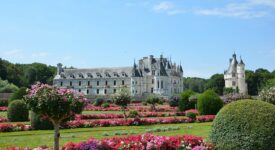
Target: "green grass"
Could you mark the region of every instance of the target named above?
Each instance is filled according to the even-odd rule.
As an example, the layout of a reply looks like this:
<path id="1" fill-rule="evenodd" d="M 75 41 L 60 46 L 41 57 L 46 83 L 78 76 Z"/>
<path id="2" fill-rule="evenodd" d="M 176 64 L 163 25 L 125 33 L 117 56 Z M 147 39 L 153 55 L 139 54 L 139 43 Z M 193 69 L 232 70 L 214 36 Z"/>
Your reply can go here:
<path id="1" fill-rule="evenodd" d="M 0 116 L 5 117 L 7 116 L 7 112 L 0 112 Z"/>
<path id="2" fill-rule="evenodd" d="M 102 134 L 107 132 L 110 136 L 107 137 L 113 137 L 115 132 L 129 132 L 129 133 L 133 132 L 139 134 L 145 133 L 149 129 L 159 128 L 164 127 L 179 127 L 180 130 L 171 131 L 167 132 L 159 132 L 154 134 L 159 135 L 172 136 L 177 135 L 195 135 L 200 136 L 207 140 L 208 134 L 210 130 L 212 123 L 189 123 L 185 124 L 166 124 L 160 125 L 138 126 L 129 126 L 107 127 L 87 128 L 69 129 L 65 129 L 61 130 L 61 136 L 60 143 L 63 147 L 67 142 L 72 142 L 87 141 L 90 137 L 94 137 L 97 139 L 107 138 Z M 13 146 L 24 147 L 36 147 L 46 145 L 52 148 L 53 144 L 53 130 L 47 130 L 45 131 L 28 131 L 14 132 L 0 133 L 0 147 L 3 148 L 13 145 Z"/>

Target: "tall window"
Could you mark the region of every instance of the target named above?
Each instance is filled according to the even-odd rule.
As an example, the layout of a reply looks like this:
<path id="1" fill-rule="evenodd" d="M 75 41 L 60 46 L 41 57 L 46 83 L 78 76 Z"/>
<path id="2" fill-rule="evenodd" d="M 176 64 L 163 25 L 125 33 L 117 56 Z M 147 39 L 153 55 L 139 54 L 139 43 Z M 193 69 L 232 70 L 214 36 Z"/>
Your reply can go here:
<path id="1" fill-rule="evenodd" d="M 123 79 L 122 81 L 122 85 L 126 84 L 125 83 Z"/>
<path id="2" fill-rule="evenodd" d="M 161 89 L 163 89 L 163 81 L 161 81 Z"/>
<path id="3" fill-rule="evenodd" d="M 107 86 L 108 85 L 108 81 L 105 81 L 105 85 Z"/>
<path id="4" fill-rule="evenodd" d="M 153 93 L 154 89 L 152 87 L 151 89 L 151 93 Z"/>
<path id="5" fill-rule="evenodd" d="M 77 90 L 80 92 L 81 92 L 81 89 Z"/>
<path id="6" fill-rule="evenodd" d="M 160 85 L 159 82 L 159 81 L 158 79 L 157 84 L 158 90 Z"/>
<path id="7" fill-rule="evenodd" d="M 63 82 L 60 82 L 60 86 L 63 86 Z"/>
<path id="8" fill-rule="evenodd" d="M 116 86 L 116 80 L 114 80 L 114 86 Z"/>
<path id="9" fill-rule="evenodd" d="M 154 79 L 152 79 L 152 84 L 154 84 Z"/>
<path id="10" fill-rule="evenodd" d="M 79 81 L 79 86 L 81 86 L 81 81 Z"/>
<path id="11" fill-rule="evenodd" d="M 90 81 L 88 81 L 88 86 L 90 86 Z"/>
<path id="12" fill-rule="evenodd" d="M 87 94 L 89 94 L 89 90 L 87 89 L 86 93 L 87 91 Z"/>
<path id="13" fill-rule="evenodd" d="M 234 81 L 232 81 L 232 85 L 235 86 L 236 84 L 236 82 Z"/>
<path id="14" fill-rule="evenodd" d="M 72 81 L 70 81 L 70 86 L 72 86 Z"/>
<path id="15" fill-rule="evenodd" d="M 113 93 L 116 93 L 116 89 L 113 89 Z"/>
<path id="16" fill-rule="evenodd" d="M 107 94 L 107 89 L 104 89 L 104 94 Z"/>
<path id="17" fill-rule="evenodd" d="M 99 94 L 99 89 L 97 89 L 97 94 Z"/>
<path id="18" fill-rule="evenodd" d="M 155 70 L 152 70 L 152 75 L 155 75 Z"/>
<path id="19" fill-rule="evenodd" d="M 99 81 L 97 81 L 97 86 L 99 86 Z"/>

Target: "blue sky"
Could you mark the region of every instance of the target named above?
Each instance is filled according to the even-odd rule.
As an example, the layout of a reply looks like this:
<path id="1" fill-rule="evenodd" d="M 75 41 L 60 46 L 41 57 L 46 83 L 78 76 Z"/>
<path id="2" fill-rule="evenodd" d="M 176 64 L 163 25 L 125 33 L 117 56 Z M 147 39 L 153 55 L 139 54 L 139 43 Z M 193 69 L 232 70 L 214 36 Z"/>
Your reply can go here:
<path id="1" fill-rule="evenodd" d="M 228 66 L 228 60 L 234 51 L 243 58 L 247 69 L 254 70 L 261 67 L 271 70 L 275 70 L 275 0 L 174 0 L 161 1 L 155 0 L 75 0 L 20 1 L 0 1 L 0 57 L 15 63 L 25 63 L 40 62 L 55 66 L 59 61 L 67 66 L 91 68 L 96 67 L 115 67 L 132 65 L 133 61 L 152 54 L 156 56 L 162 54 L 166 57 L 171 57 L 174 62 L 183 64 L 184 76 L 210 77 L 213 73 L 222 73 Z"/>

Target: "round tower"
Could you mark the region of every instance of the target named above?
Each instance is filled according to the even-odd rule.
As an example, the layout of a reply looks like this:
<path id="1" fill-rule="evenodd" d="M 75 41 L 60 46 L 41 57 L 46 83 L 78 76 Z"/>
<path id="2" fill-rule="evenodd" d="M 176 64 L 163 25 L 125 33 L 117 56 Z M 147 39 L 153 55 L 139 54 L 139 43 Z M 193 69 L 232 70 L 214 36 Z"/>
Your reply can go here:
<path id="1" fill-rule="evenodd" d="M 60 75 L 62 71 L 62 65 L 63 64 L 59 63 L 57 65 L 57 75 Z"/>
<path id="2" fill-rule="evenodd" d="M 243 94 L 247 94 L 247 85 L 245 81 L 245 65 L 242 59 L 240 57 L 240 63 L 238 63 L 237 68 L 237 74 L 238 78 L 237 83 L 238 81 L 237 85 L 238 84 L 239 93 Z"/>

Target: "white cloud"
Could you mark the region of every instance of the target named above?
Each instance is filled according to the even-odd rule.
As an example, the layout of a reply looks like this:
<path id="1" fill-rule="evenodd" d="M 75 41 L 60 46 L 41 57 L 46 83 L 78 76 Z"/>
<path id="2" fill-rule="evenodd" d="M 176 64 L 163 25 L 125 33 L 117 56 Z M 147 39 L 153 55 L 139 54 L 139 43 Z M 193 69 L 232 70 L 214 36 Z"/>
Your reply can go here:
<path id="1" fill-rule="evenodd" d="M 48 53 L 46 52 L 34 52 L 36 53 L 33 53 L 32 52 L 31 57 L 36 58 L 44 58 L 48 56 Z"/>
<path id="2" fill-rule="evenodd" d="M 255 10 L 253 9 L 253 5 L 250 4 L 252 3 L 231 3 L 222 8 L 203 9 L 200 9 L 194 10 L 194 13 L 198 15 L 211 16 L 220 16 L 231 17 L 248 18 L 252 18 L 263 17 L 269 15 L 268 12 L 264 11 Z"/>
<path id="3" fill-rule="evenodd" d="M 170 10 L 174 8 L 174 4 L 170 2 L 166 1 L 162 1 L 164 2 L 161 2 L 153 6 L 153 10 L 157 12 L 166 11 Z"/>
<path id="4" fill-rule="evenodd" d="M 256 5 L 260 5 L 267 6 L 273 8 L 275 8 L 275 0 L 249 0 L 250 3 Z"/>

